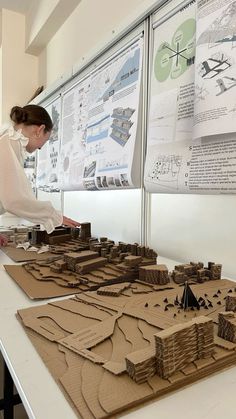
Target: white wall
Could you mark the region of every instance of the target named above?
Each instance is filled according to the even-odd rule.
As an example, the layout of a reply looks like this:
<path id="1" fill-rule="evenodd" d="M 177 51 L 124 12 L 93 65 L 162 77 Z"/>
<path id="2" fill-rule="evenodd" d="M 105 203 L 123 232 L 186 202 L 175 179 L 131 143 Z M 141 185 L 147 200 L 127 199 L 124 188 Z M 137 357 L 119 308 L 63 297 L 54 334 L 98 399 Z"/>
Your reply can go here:
<path id="1" fill-rule="evenodd" d="M 86 58 L 92 50 L 95 50 L 98 45 L 104 45 L 104 43 L 110 41 L 116 30 L 129 15 L 129 22 L 142 10 L 154 3 L 155 0 L 83 0 L 61 27 L 48 44 L 44 51 L 39 55 L 40 67 L 39 79 L 41 84 L 49 85 L 66 72 L 79 60 L 83 57 Z"/>
<path id="2" fill-rule="evenodd" d="M 151 196 L 151 205 L 149 229 L 149 242 L 160 254 L 172 259 L 184 261 L 202 261 L 206 263 L 210 261 L 223 264 L 224 274 L 228 276 L 236 279 L 236 265 L 235 260 L 236 238 L 236 224 L 235 220 L 236 208 L 236 196 L 216 195 L 174 195 L 156 194 Z"/>
<path id="3" fill-rule="evenodd" d="M 0 109 L 2 109 L 2 47 L 0 44 Z M 0 124 L 2 124 L 2 112 L 0 112 Z"/>
<path id="4" fill-rule="evenodd" d="M 24 15 L 4 9 L 2 11 L 2 65 L 1 70 L 2 92 L 2 106 L 1 110 L 3 123 L 8 119 L 10 110 L 13 105 L 23 105 L 28 101 L 35 91 L 38 86 L 38 58 L 34 56 L 25 53 L 25 19 Z"/>
<path id="5" fill-rule="evenodd" d="M 56 210 L 62 211 L 62 201 L 61 194 L 60 192 L 50 193 L 45 192 L 40 190 L 38 190 L 37 193 L 37 198 L 42 201 L 50 201 Z"/>
<path id="6" fill-rule="evenodd" d="M 141 203 L 141 190 L 97 191 L 73 192 L 64 192 L 64 211 L 65 215 L 81 222 L 92 222 L 92 234 L 98 237 L 102 236 L 106 236 L 116 241 L 135 242 L 140 243 Z"/>

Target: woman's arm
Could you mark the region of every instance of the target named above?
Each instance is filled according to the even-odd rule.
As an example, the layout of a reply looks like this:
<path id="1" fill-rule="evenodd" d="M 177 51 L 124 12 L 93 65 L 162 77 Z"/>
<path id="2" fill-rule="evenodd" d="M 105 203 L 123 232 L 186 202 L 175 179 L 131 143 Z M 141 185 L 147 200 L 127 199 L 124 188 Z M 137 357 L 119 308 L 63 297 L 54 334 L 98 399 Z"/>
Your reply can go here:
<path id="1" fill-rule="evenodd" d="M 48 233 L 52 232 L 54 228 L 61 225 L 63 221 L 63 217 L 61 213 L 55 210 L 51 203 L 48 201 L 38 201 L 35 197 L 32 191 L 31 186 L 26 176 L 23 168 L 18 160 L 9 140 L 10 139 L 5 138 L 0 140 L 0 200 L 2 205 L 5 210 L 17 216 L 37 224 L 42 224 Z"/>

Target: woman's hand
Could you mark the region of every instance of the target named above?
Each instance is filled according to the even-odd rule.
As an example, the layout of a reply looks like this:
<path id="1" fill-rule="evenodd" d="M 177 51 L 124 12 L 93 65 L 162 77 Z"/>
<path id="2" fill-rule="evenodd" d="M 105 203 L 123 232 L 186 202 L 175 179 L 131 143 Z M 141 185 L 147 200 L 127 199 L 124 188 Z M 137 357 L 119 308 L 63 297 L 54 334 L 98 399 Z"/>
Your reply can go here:
<path id="1" fill-rule="evenodd" d="M 8 242 L 8 238 L 5 236 L 0 234 L 0 246 L 6 246 Z"/>
<path id="2" fill-rule="evenodd" d="M 79 227 L 80 225 L 80 223 L 65 216 L 63 216 L 63 225 L 71 227 Z"/>

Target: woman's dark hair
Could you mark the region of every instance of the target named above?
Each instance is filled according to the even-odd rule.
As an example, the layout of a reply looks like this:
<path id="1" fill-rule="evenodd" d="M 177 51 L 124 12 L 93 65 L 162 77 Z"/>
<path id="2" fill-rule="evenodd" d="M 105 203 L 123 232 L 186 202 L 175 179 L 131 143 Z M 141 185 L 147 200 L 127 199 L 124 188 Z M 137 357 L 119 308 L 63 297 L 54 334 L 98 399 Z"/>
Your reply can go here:
<path id="1" fill-rule="evenodd" d="M 38 105 L 27 105 L 23 107 L 15 106 L 11 109 L 10 116 L 11 120 L 15 123 L 17 124 L 21 124 L 22 123 L 28 126 L 29 125 L 35 125 L 39 126 L 41 125 L 45 125 L 45 132 L 51 131 L 53 127 L 53 124 L 51 118 L 46 110 L 42 107 Z"/>

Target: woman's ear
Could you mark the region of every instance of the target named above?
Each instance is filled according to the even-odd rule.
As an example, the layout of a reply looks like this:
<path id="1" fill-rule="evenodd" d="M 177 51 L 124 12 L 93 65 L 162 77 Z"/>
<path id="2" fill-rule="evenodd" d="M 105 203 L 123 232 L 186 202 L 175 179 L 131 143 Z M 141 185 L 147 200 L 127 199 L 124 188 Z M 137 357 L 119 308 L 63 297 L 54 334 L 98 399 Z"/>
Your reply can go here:
<path id="1" fill-rule="evenodd" d="M 45 132 L 45 128 L 47 127 L 43 124 L 39 126 L 39 134 L 44 134 Z"/>

